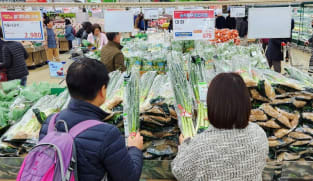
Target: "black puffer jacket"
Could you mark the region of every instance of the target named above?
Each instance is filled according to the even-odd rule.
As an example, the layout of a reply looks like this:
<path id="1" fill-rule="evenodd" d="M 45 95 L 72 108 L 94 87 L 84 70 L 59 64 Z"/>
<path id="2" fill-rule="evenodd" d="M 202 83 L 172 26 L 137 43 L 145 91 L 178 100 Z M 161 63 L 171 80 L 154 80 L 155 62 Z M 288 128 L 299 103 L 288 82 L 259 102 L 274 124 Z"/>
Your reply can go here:
<path id="1" fill-rule="evenodd" d="M 77 151 L 78 169 L 78 177 L 79 181 L 99 181 L 104 177 L 105 173 L 108 173 L 109 181 L 139 181 L 143 162 L 142 152 L 138 149 L 134 147 L 127 148 L 125 145 L 125 139 L 114 125 L 106 124 L 102 124 L 91 128 L 90 128 L 78 135 L 74 140 Z M 61 120 L 65 120 L 70 130 L 75 125 L 86 120 L 103 120 L 108 114 L 103 111 L 98 107 L 86 102 L 74 99 L 72 99 L 69 104 L 67 109 L 64 110 L 57 116 L 56 121 Z M 47 133 L 48 127 L 51 116 L 50 116 L 42 127 L 39 139 L 40 141 Z M 58 131 L 64 131 L 64 126 L 60 124 L 56 127 Z"/>
<path id="2" fill-rule="evenodd" d="M 28 57 L 29 56 L 25 49 L 21 43 L 12 41 L 4 42 L 1 39 L 0 41 L 2 41 L 2 45 L 3 45 L 0 51 L 2 52 L 2 59 L 0 59 L 3 62 L 0 62 L 0 69 L 5 67 L 7 74 L 8 80 L 20 79 L 29 74 L 25 61 Z"/>

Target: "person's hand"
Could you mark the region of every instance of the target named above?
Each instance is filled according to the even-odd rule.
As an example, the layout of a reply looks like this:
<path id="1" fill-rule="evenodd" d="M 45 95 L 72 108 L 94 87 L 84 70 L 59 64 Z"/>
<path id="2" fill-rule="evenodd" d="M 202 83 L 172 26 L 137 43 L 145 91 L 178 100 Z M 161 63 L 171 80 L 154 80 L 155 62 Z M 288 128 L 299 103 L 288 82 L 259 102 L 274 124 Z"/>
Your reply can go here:
<path id="1" fill-rule="evenodd" d="M 138 131 L 136 134 L 136 136 L 132 137 L 134 136 L 129 136 L 128 139 L 128 147 L 135 147 L 139 149 L 140 150 L 144 149 L 143 148 L 143 138 Z"/>
<path id="2" fill-rule="evenodd" d="M 179 138 L 179 142 L 180 146 L 184 141 L 185 139 L 183 135 L 184 134 L 180 134 Z"/>
<path id="3" fill-rule="evenodd" d="M 309 41 L 306 41 L 304 44 L 307 46 L 308 44 L 309 46 Z"/>

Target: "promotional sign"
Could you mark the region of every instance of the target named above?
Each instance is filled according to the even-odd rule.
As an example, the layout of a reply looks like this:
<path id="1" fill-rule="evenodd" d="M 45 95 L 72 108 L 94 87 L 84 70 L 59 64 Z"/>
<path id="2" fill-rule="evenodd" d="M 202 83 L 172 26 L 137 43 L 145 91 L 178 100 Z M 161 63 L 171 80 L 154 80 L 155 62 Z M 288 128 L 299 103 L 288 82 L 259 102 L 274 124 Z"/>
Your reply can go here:
<path id="1" fill-rule="evenodd" d="M 248 38 L 252 39 L 265 38 L 289 38 L 291 35 L 291 17 L 292 13 L 290 7 L 280 7 L 276 8 L 251 8 L 249 9 L 248 24 Z"/>
<path id="2" fill-rule="evenodd" d="M 231 7 L 230 10 L 230 16 L 233 17 L 245 17 L 245 7 Z"/>
<path id="3" fill-rule="evenodd" d="M 36 12 L 1 12 L 3 35 L 4 40 L 9 41 L 42 41 L 44 40 L 44 36 L 42 20 L 41 13 L 40 11 Z"/>
<path id="4" fill-rule="evenodd" d="M 158 19 L 159 17 L 159 9 L 155 8 L 145 8 L 143 12 L 144 14 L 144 18 L 147 19 Z"/>
<path id="5" fill-rule="evenodd" d="M 61 62 L 51 62 L 51 60 L 48 64 L 49 66 L 50 76 L 52 77 L 56 77 L 63 78 L 64 76 L 64 69 L 63 65 L 65 65 Z"/>
<path id="6" fill-rule="evenodd" d="M 181 11 L 174 11 L 173 28 L 174 35 L 174 39 L 181 40 L 189 40 L 210 39 L 214 39 L 215 27 L 215 21 L 214 10 L 185 10 Z"/>
<path id="7" fill-rule="evenodd" d="M 81 23 L 89 21 L 89 17 L 88 13 L 78 12 L 80 13 L 76 13 L 76 23 Z"/>
<path id="8" fill-rule="evenodd" d="M 133 32 L 134 28 L 134 16 L 133 12 L 129 11 L 105 11 L 104 14 L 104 28 L 105 32 Z"/>

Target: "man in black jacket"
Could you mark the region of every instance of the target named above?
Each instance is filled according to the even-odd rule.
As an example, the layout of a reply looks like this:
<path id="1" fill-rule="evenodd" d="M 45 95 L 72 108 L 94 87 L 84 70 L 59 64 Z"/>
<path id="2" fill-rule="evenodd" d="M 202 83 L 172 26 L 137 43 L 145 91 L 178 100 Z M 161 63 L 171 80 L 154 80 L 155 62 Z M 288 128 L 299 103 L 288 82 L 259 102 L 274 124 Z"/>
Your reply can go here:
<path id="1" fill-rule="evenodd" d="M 230 16 L 230 11 L 228 11 L 228 16 L 226 18 L 226 28 L 231 29 L 236 29 L 236 19 Z"/>
<path id="2" fill-rule="evenodd" d="M 24 47 L 21 43 L 13 41 L 9 41 L 5 42 L 2 40 L 3 36 L 1 26 L 0 28 L 0 45 L 1 51 L 0 49 L 1 54 L 0 63 L 0 69 L 6 69 L 7 79 L 9 80 L 20 79 L 21 81 L 21 85 L 26 87 L 27 77 L 29 74 L 25 61 L 28 57 L 29 56 Z"/>
<path id="3" fill-rule="evenodd" d="M 76 147 L 78 176 L 79 181 L 101 181 L 106 174 L 109 181 L 139 181 L 143 164 L 143 156 L 142 152 L 143 144 L 143 138 L 139 132 L 133 137 L 128 137 L 128 148 L 125 144 L 125 139 L 116 126 L 106 123 L 89 128 L 74 138 L 74 142 Z M 71 98 L 72 98 L 67 108 L 59 113 L 55 121 L 64 120 L 70 129 L 79 123 L 86 120 L 96 120 L 103 121 L 110 115 L 103 111 L 100 107 L 105 101 L 106 95 L 106 91 L 109 81 L 109 76 L 104 64 L 97 60 L 85 58 L 76 61 L 69 67 L 66 78 L 66 81 Z M 48 127 L 51 117 L 50 115 L 42 127 L 40 132 L 39 141 L 47 135 Z M 58 124 L 55 128 L 59 131 L 65 131 L 64 124 Z"/>
<path id="4" fill-rule="evenodd" d="M 287 43 L 289 40 L 289 38 L 274 38 L 269 40 L 268 47 L 266 53 L 266 57 L 268 61 L 269 65 L 270 68 L 274 67 L 274 70 L 277 72 L 281 73 L 281 61 L 283 61 L 284 57 L 283 58 L 282 43 Z"/>

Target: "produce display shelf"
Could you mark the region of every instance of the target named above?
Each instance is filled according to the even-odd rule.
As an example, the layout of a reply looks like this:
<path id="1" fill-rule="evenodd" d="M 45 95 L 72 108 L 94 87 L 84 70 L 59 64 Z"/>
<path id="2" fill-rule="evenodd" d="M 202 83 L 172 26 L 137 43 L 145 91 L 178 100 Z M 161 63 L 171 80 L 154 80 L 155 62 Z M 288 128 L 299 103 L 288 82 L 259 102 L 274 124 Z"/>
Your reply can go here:
<path id="1" fill-rule="evenodd" d="M 268 162 L 263 172 L 263 181 L 270 181 L 277 177 L 277 173 L 280 173 L 281 180 L 295 180 L 300 181 L 305 179 L 308 180 L 313 180 L 313 162 L 309 161 L 288 161 L 284 162 Z M 176 181 L 171 171 L 171 160 L 156 161 L 158 160 L 144 160 L 144 164 L 141 177 L 141 181 Z M 23 161 L 23 157 L 0 157 L 0 180 L 15 180 L 18 173 L 20 167 Z"/>

